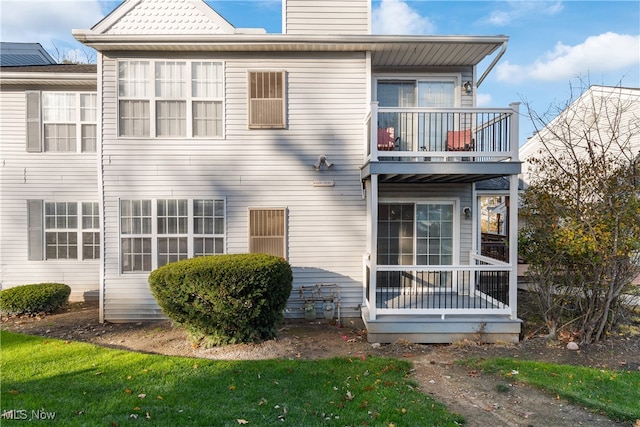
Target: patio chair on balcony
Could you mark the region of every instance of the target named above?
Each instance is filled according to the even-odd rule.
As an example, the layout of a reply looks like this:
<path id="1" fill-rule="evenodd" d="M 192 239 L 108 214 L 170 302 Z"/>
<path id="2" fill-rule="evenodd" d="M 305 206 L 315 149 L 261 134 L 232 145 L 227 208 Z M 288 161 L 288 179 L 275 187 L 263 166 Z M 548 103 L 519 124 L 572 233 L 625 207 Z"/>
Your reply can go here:
<path id="1" fill-rule="evenodd" d="M 447 131 L 447 151 L 474 151 L 475 142 L 471 134 L 471 129 L 465 129 L 467 130 L 455 131 Z M 462 160 L 464 161 L 468 161 L 471 159 L 467 157 L 463 157 Z"/>
<path id="2" fill-rule="evenodd" d="M 396 140 L 395 135 L 395 129 L 392 127 L 388 127 L 386 128 L 378 128 L 378 137 L 377 142 L 378 146 L 378 150 L 383 151 L 393 151 L 395 147 Z"/>

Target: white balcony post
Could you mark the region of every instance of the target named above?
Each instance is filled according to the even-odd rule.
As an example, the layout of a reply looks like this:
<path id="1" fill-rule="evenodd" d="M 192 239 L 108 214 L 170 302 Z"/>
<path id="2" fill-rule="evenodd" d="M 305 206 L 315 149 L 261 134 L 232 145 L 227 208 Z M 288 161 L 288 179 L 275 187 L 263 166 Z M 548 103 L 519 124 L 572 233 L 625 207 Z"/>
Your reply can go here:
<path id="1" fill-rule="evenodd" d="M 371 111 L 370 139 L 370 155 L 371 161 L 378 161 L 378 140 L 377 142 L 378 135 L 378 102 L 374 100 L 371 104 L 370 112 Z"/>
<path id="2" fill-rule="evenodd" d="M 511 119 L 510 138 L 510 153 L 511 161 L 515 162 L 519 161 L 519 119 L 520 115 L 519 112 L 520 102 L 514 102 L 509 105 L 513 112 Z"/>
<path id="3" fill-rule="evenodd" d="M 371 253 L 369 278 L 370 282 L 368 300 L 369 298 L 369 316 L 370 320 L 376 320 L 377 312 L 377 304 L 376 300 L 377 290 L 377 234 L 378 212 L 378 175 L 372 174 L 370 182 L 371 186 L 370 191 L 369 205 L 371 230 L 370 235 Z"/>
<path id="4" fill-rule="evenodd" d="M 508 215 L 509 219 L 509 253 L 510 267 L 509 282 L 509 306 L 511 310 L 511 319 L 517 319 L 517 291 L 518 257 L 518 197 L 519 175 L 510 175 L 510 199 Z"/>

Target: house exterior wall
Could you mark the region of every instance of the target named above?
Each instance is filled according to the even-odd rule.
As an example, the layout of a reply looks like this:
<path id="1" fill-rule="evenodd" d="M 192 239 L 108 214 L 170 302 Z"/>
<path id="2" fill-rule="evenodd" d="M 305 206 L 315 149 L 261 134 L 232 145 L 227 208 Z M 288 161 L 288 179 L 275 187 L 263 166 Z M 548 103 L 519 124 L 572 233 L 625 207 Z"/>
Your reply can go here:
<path id="1" fill-rule="evenodd" d="M 104 197 L 104 318 L 113 321 L 158 318 L 162 316 L 149 290 L 146 273 L 120 273 L 119 200 L 169 198 L 224 198 L 226 202 L 226 253 L 248 252 L 248 209 L 264 207 L 287 208 L 287 257 L 294 270 L 294 297 L 298 286 L 320 283 L 337 283 L 340 287 L 342 316 L 357 316 L 362 299 L 362 261 L 366 240 L 366 210 L 359 173 L 364 147 L 367 98 L 367 75 L 365 55 L 361 53 L 325 54 L 230 54 L 214 58 L 209 54 L 165 54 L 160 58 L 219 59 L 224 62 L 225 88 L 225 137 L 216 139 L 137 138 L 117 138 L 117 58 L 139 58 L 138 54 L 121 53 L 119 57 L 102 56 L 103 118 L 102 168 Z M 247 70 L 286 70 L 287 129 L 251 130 L 247 127 Z M 303 317 L 302 304 L 293 297 L 286 313 L 292 317 Z M 319 155 L 326 155 L 334 165 L 331 169 L 314 170 L 313 166 Z M 314 186 L 314 182 L 334 182 L 332 187 Z"/>
<path id="2" fill-rule="evenodd" d="M 370 34 L 370 24 L 371 4 L 370 0 L 285 0 L 283 4 L 283 33 L 290 34 L 312 34 L 317 35 L 322 34 L 326 35 L 333 34 Z"/>
<path id="3" fill-rule="evenodd" d="M 0 188 L 0 204 L 2 211 L 0 218 L 0 283 L 2 289 L 20 285 L 47 282 L 57 282 L 69 285 L 72 289 L 70 300 L 97 299 L 99 286 L 99 260 L 28 260 L 28 249 L 27 200 L 41 200 L 47 202 L 99 202 L 97 179 L 97 158 L 95 153 L 31 153 L 26 150 L 26 88 L 4 86 L 0 92 L 0 133 L 1 137 Z M 70 92 L 87 92 L 86 88 L 58 86 L 49 88 L 41 85 L 37 89 Z"/>

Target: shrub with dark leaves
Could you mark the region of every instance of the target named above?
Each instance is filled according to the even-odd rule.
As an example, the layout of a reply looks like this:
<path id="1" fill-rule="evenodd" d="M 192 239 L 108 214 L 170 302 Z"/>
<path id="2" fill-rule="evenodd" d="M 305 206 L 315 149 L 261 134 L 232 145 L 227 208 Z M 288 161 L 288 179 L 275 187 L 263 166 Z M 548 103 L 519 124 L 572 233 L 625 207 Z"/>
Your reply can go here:
<path id="1" fill-rule="evenodd" d="M 235 254 L 200 257 L 171 263 L 154 270 L 149 277 L 149 282 L 153 295 L 166 316 L 186 329 L 194 339 L 202 339 L 206 345 L 257 342 L 275 337 L 278 324 L 283 320 L 283 311 L 292 289 L 292 271 L 288 262 L 278 257 L 264 254 Z"/>
<path id="2" fill-rule="evenodd" d="M 68 285 L 57 283 L 42 283 L 17 286 L 0 291 L 0 311 L 7 314 L 35 314 L 43 312 L 48 313 L 54 312 L 59 309 L 68 302 L 71 289 Z"/>

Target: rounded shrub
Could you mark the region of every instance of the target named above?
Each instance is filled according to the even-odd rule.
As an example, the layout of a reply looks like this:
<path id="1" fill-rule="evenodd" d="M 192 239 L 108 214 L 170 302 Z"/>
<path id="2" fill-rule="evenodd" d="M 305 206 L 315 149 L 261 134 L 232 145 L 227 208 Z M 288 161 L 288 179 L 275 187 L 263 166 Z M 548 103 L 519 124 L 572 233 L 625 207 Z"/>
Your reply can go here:
<path id="1" fill-rule="evenodd" d="M 150 288 L 156 300 L 166 316 L 186 329 L 194 339 L 202 339 L 208 345 L 256 342 L 275 337 L 278 324 L 283 320 L 283 311 L 292 289 L 292 271 L 288 262 L 278 257 L 264 254 L 234 254 L 199 257 L 171 263 L 154 270 L 149 277 Z"/>
<path id="2" fill-rule="evenodd" d="M 43 312 L 48 313 L 54 312 L 59 309 L 68 302 L 71 289 L 68 285 L 57 283 L 42 283 L 17 286 L 0 291 L 0 311 L 9 314 L 35 314 Z"/>

